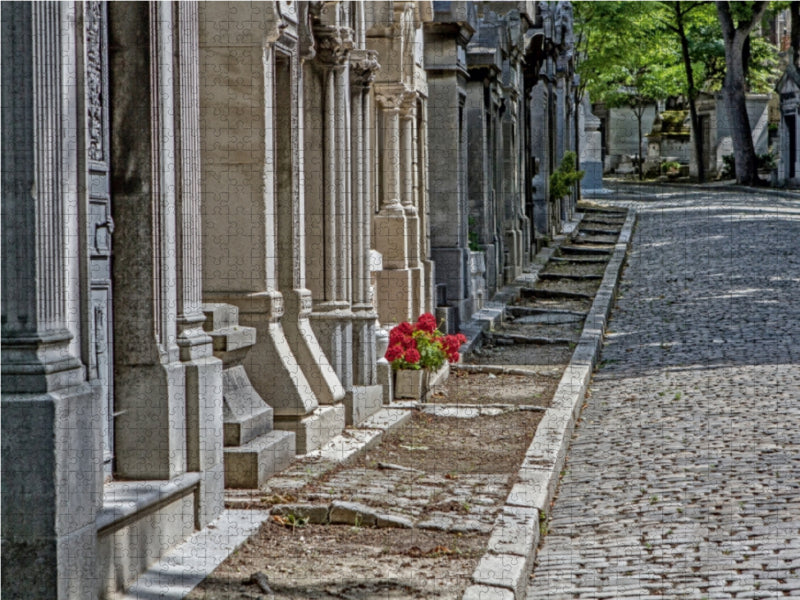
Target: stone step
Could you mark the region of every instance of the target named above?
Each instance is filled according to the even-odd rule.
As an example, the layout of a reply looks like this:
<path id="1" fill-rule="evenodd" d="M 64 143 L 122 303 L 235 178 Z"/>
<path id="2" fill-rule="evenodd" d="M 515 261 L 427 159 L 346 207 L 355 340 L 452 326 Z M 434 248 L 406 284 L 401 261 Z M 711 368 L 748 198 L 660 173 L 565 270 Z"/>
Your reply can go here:
<path id="1" fill-rule="evenodd" d="M 562 280 L 601 280 L 604 276 L 600 274 L 586 274 L 554 273 L 547 273 L 543 272 L 538 275 L 541 280 L 549 280 L 553 281 Z"/>
<path id="2" fill-rule="evenodd" d="M 622 229 L 612 229 L 596 227 L 581 227 L 579 231 L 579 235 L 583 234 L 600 235 L 618 235 Z"/>
<path id="3" fill-rule="evenodd" d="M 223 372 L 223 383 L 224 403 L 223 410 L 224 432 L 224 446 L 230 447 L 243 445 L 273 430 L 273 410 L 260 396 L 252 386 L 243 366 L 239 365 L 228 369 Z"/>
<path id="4" fill-rule="evenodd" d="M 584 247 L 576 245 L 572 245 L 568 246 L 563 246 L 558 250 L 561 255 L 577 254 L 575 255 L 607 255 L 612 252 L 613 248 Z"/>
<path id="5" fill-rule="evenodd" d="M 539 289 L 523 288 L 520 290 L 522 297 L 527 298 L 568 299 L 590 300 L 594 298 L 595 294 L 589 294 L 577 292 L 573 292 Z"/>
<path id="6" fill-rule="evenodd" d="M 590 264 L 605 264 L 609 261 L 601 255 L 597 257 L 591 256 L 581 256 L 559 257 L 553 257 L 551 261 L 561 263 Z"/>
<path id="7" fill-rule="evenodd" d="M 203 325 L 204 330 L 208 332 L 215 330 L 224 329 L 238 325 L 238 307 L 230 304 L 220 303 L 202 303 L 202 310 L 206 318 L 206 320 Z"/>
<path id="8" fill-rule="evenodd" d="M 225 488 L 252 489 L 258 488 L 264 484 L 270 476 L 288 467 L 295 457 L 295 434 L 288 431 L 274 430 L 243 445 L 224 449 L 225 483 Z"/>
<path id="9" fill-rule="evenodd" d="M 567 309 L 547 308 L 537 308 L 522 306 L 509 306 L 507 309 L 507 313 L 516 319 L 527 316 L 540 315 L 562 315 L 580 318 L 585 318 L 588 312 L 568 310 Z"/>

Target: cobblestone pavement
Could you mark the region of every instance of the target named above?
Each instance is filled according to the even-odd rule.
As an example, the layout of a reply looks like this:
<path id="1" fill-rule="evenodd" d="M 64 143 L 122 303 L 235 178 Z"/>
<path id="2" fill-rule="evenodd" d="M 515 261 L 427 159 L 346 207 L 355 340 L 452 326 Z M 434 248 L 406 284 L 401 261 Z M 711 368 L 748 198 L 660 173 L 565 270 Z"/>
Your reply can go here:
<path id="1" fill-rule="evenodd" d="M 636 207 L 640 217 L 599 368 L 568 455 L 568 461 L 528 591 L 528 599 L 577 598 L 749 598 L 800 597 L 800 200 L 695 189 L 626 188 L 614 201 Z"/>

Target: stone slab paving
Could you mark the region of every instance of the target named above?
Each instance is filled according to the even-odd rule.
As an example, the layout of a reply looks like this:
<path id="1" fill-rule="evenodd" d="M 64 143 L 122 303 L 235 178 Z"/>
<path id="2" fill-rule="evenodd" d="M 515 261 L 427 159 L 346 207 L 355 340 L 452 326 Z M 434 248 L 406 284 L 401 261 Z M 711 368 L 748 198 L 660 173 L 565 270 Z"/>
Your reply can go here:
<path id="1" fill-rule="evenodd" d="M 800 597 L 800 199 L 720 190 L 639 187 L 615 194 L 616 203 L 634 207 L 640 217 L 599 367 L 572 443 L 543 544 L 527 589 L 528 599 L 581 598 L 749 598 Z"/>

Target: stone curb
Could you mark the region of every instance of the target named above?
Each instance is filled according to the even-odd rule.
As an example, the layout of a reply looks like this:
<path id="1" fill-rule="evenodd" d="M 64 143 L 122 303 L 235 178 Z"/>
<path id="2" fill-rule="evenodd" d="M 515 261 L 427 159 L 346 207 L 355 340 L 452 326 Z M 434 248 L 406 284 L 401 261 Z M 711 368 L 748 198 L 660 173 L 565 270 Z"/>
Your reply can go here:
<path id="1" fill-rule="evenodd" d="M 594 367 L 600 354 L 606 324 L 611 311 L 636 219 L 636 212 L 630 208 L 627 217 L 584 325 L 580 339 L 559 383 L 550 406 L 541 420 L 518 473 L 518 482 L 512 488 L 491 533 L 486 552 L 479 562 L 472 576 L 473 584 L 466 589 L 462 600 L 507 600 L 524 598 L 529 573 L 532 569 L 539 541 L 539 523 L 546 518 L 565 462 L 566 454 Z"/>

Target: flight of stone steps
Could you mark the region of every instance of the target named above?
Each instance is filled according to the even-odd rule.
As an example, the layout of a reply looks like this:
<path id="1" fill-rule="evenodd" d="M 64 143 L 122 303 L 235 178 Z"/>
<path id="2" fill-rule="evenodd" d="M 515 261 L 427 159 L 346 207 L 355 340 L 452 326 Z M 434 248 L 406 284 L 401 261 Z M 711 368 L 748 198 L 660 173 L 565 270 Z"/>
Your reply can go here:
<path id="1" fill-rule="evenodd" d="M 559 246 L 533 280 L 519 287 L 516 298 L 506 304 L 502 321 L 489 331 L 485 331 L 465 362 L 478 364 L 509 365 L 567 365 L 583 329 L 584 322 L 593 302 L 627 215 L 627 210 L 583 205 L 577 209 L 584 214 L 576 232 Z"/>

